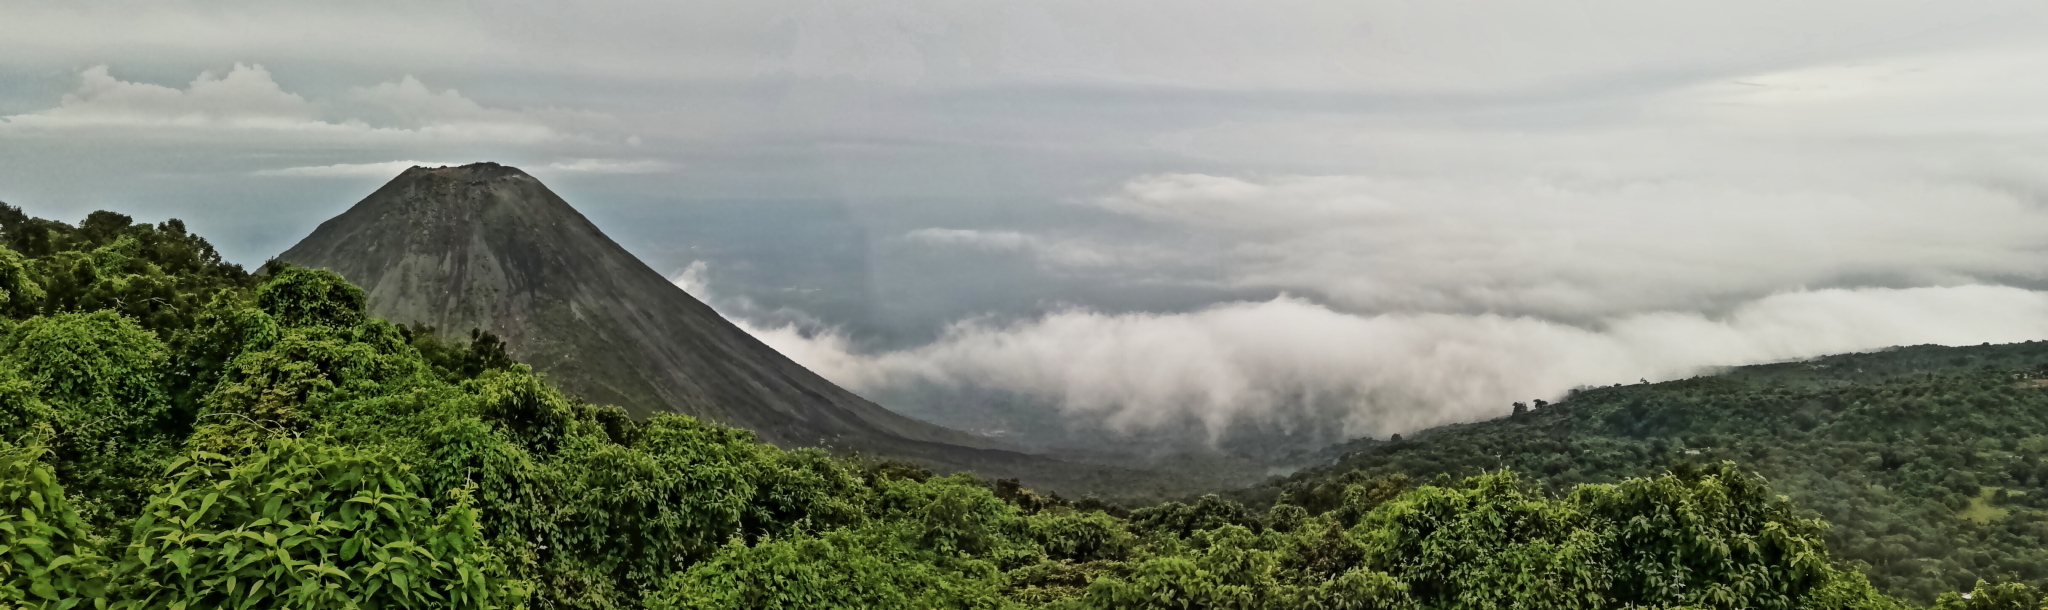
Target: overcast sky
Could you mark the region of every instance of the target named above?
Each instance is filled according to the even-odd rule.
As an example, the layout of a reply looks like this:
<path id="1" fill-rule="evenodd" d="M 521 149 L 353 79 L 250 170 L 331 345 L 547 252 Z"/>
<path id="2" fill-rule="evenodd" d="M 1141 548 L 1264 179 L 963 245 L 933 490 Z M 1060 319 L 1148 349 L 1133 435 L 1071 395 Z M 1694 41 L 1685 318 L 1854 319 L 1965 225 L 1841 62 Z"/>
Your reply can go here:
<path id="1" fill-rule="evenodd" d="M 1595 385 L 1686 377 L 1711 367 L 1916 343 L 1968 344 L 2048 338 L 2048 42 L 2038 1 L 1568 1 L 848 1 L 391 3 L 9 1 L 0 11 L 0 200 L 67 221 L 104 207 L 149 220 L 182 217 L 239 263 L 260 264 L 409 165 L 495 160 L 531 171 L 651 265 L 832 380 L 943 423 L 979 422 L 973 401 L 916 399 L 918 388 L 1003 393 L 1087 425 L 1132 432 L 1194 420 L 1213 434 L 1252 422 L 1335 437 L 1392 433 L 1504 414 L 1509 403 Z"/>

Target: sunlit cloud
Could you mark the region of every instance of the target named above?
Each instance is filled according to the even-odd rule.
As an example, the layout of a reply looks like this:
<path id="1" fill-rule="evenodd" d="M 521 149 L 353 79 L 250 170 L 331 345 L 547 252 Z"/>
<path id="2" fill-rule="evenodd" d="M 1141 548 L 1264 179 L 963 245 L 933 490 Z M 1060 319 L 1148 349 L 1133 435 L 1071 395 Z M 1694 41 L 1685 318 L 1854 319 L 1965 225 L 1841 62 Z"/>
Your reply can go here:
<path id="1" fill-rule="evenodd" d="M 307 166 L 260 170 L 252 173 L 261 176 L 335 177 L 393 177 L 412 167 L 418 166 L 431 168 L 461 165 L 464 163 L 427 162 L 408 160 L 354 164 L 337 164 L 318 166 Z"/>
<path id="2" fill-rule="evenodd" d="M 485 107 L 452 89 L 433 91 L 413 77 L 354 90 L 347 99 L 324 104 L 284 90 L 263 65 L 237 64 L 225 74 L 203 72 L 183 89 L 117 79 L 105 64 L 81 71 L 80 84 L 55 107 L 36 112 L 0 117 L 0 130 L 134 134 L 143 131 L 161 133 L 243 134 L 249 137 L 298 139 L 309 141 L 347 140 L 390 145 L 442 141 L 535 143 L 569 137 L 527 111 Z"/>
<path id="3" fill-rule="evenodd" d="M 630 160 L 585 158 L 551 163 L 545 168 L 553 171 L 603 174 L 643 174 L 671 172 L 676 169 L 675 165 L 665 161 L 650 159 L 636 159 Z"/>

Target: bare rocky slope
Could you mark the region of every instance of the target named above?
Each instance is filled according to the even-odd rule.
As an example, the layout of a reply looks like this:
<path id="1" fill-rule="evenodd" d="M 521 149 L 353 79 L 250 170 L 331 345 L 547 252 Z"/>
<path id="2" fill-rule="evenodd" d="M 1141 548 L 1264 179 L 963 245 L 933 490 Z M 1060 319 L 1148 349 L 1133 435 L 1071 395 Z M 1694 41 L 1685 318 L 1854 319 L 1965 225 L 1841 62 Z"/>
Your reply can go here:
<path id="1" fill-rule="evenodd" d="M 367 290 L 373 314 L 401 324 L 422 323 L 435 327 L 447 339 L 466 339 L 470 329 L 484 329 L 503 338 L 510 354 L 590 402 L 620 405 L 639 418 L 665 412 L 689 414 L 753 430 L 766 440 L 784 446 L 822 446 L 907 458 L 943 467 L 1017 473 L 1015 462 L 1049 461 L 1007 451 L 995 441 L 900 416 L 831 383 L 766 346 L 639 261 L 534 177 L 512 167 L 482 162 L 461 167 L 411 168 L 280 255 L 281 262 L 333 270 Z"/>

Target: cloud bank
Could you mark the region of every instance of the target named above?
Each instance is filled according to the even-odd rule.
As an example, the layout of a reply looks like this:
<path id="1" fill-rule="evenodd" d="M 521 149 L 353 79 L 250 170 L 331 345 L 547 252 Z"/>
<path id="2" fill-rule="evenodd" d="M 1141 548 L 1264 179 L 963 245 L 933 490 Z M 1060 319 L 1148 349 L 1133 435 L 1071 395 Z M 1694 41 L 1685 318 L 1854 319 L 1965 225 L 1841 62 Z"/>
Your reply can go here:
<path id="1" fill-rule="evenodd" d="M 429 162 L 409 160 L 355 164 L 336 164 L 320 166 L 305 166 L 275 169 L 259 170 L 252 174 L 261 176 L 336 177 L 393 177 L 412 167 L 441 167 L 461 165 L 465 163 Z"/>
<path id="2" fill-rule="evenodd" d="M 845 336 L 792 326 L 767 328 L 743 324 L 750 333 L 827 378 L 861 392 L 919 383 L 990 387 L 1046 399 L 1065 411 L 1130 431 L 1193 416 L 1216 435 L 1244 422 L 1315 430 L 1335 423 L 1346 436 L 1386 434 L 1504 415 L 1511 401 L 1557 397 L 1572 387 L 1667 380 L 1695 375 L 1717 366 L 1769 362 L 1901 345 L 2011 342 L 2048 336 L 2048 293 L 2008 287 L 1974 285 L 1942 288 L 1817 290 L 1777 294 L 1740 305 L 1722 317 L 1686 312 L 1632 313 L 1585 328 L 1529 317 L 1435 314 L 1351 315 L 1296 297 L 1223 304 L 1187 314 L 1106 314 L 1078 308 L 1012 324 L 956 323 L 936 343 L 908 350 L 866 354 L 852 350 Z"/>
<path id="3" fill-rule="evenodd" d="M 1113 211 L 1211 236 L 1227 245 L 1223 271 L 1231 283 L 1316 293 L 1348 309 L 1370 311 L 1500 312 L 1579 320 L 1652 310 L 1716 308 L 1789 288 L 1836 285 L 1945 285 L 2042 276 L 2039 253 L 2048 242 L 2048 211 L 2021 192 L 1969 180 L 1893 179 L 1872 173 L 1860 184 L 1830 184 L 1825 176 L 1790 185 L 1757 179 L 1706 180 L 1621 174 L 1603 176 L 1565 171 L 1473 176 L 1352 175 L 1243 178 L 1190 174 L 1151 175 L 1132 180 L 1098 204 Z"/>
<path id="4" fill-rule="evenodd" d="M 1127 264 L 1143 258 L 1147 254 L 1130 248 L 1116 249 L 1076 239 L 1058 239 L 1012 231 L 986 231 L 969 229 L 921 228 L 904 234 L 903 239 L 910 242 L 934 246 L 963 248 L 986 251 L 1026 254 L 1047 265 L 1057 267 L 1100 267 L 1115 264 Z"/>
<path id="5" fill-rule="evenodd" d="M 67 133 L 89 130 L 102 134 L 171 133 L 252 134 L 258 137 L 294 136 L 319 141 L 348 140 L 387 144 L 410 142 L 489 142 L 535 144 L 573 135 L 549 125 L 544 112 L 487 107 L 452 89 L 434 91 L 412 76 L 368 87 L 357 87 L 342 99 L 318 103 L 282 89 L 264 66 L 237 63 L 226 73 L 203 72 L 183 89 L 117 79 L 105 64 L 79 72 L 80 86 L 63 96 L 58 106 L 40 111 L 0 117 L 0 136 L 7 130 Z"/>
<path id="6" fill-rule="evenodd" d="M 41 112 L 5 117 L 6 124 L 54 129 L 86 127 L 173 127 L 284 130 L 342 130 L 361 127 L 318 121 L 316 107 L 300 96 L 283 91 L 263 66 L 238 64 L 224 75 L 204 71 L 184 89 L 119 80 L 111 75 L 107 65 L 96 66 L 81 72 L 79 88 L 63 97 L 59 106 Z"/>
<path id="7" fill-rule="evenodd" d="M 674 165 L 665 161 L 650 159 L 606 159 L 585 158 L 551 163 L 545 169 L 557 171 L 602 174 L 645 174 L 670 172 L 676 169 Z"/>

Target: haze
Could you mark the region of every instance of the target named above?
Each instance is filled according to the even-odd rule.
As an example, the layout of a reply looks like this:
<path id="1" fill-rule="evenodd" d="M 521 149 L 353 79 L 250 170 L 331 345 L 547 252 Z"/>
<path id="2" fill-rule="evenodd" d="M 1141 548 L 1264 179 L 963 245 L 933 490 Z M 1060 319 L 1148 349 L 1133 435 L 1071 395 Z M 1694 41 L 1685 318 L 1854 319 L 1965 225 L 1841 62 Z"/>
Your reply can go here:
<path id="1" fill-rule="evenodd" d="M 258 265 L 408 166 L 493 160 L 533 172 L 636 254 L 803 364 L 886 405 L 939 423 L 1010 435 L 1035 444 L 1158 432 L 1196 443 L 1255 429 L 1324 442 L 1504 415 L 1511 401 L 1557 397 L 1573 387 L 1689 377 L 1722 366 L 1921 343 L 1971 344 L 2048 338 L 2047 86 L 2037 77 L 2048 56 L 2038 2 L 1759 2 L 885 2 L 517 3 L 133 3 L 12 0 L 0 13 L 0 199 L 39 216 L 74 220 L 97 208 L 186 221 L 241 264 Z"/>

